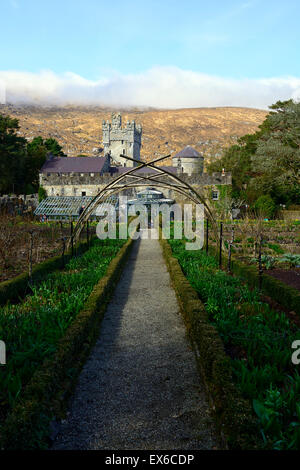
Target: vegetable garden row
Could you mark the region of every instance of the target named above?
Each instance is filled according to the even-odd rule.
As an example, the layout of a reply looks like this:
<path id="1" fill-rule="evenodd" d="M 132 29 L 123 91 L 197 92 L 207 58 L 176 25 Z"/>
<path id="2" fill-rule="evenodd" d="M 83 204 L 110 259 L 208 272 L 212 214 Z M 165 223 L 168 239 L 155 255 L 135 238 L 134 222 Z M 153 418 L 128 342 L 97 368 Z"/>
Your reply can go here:
<path id="1" fill-rule="evenodd" d="M 300 340 L 300 328 L 283 313 L 272 310 L 268 304 L 263 302 L 258 289 L 250 289 L 240 278 L 229 275 L 218 268 L 218 263 L 214 256 L 208 255 L 203 251 L 186 251 L 182 240 L 169 240 L 173 255 L 177 259 L 186 277 L 204 304 L 210 324 L 215 327 L 224 344 L 225 350 L 230 359 L 233 380 L 242 397 L 250 401 L 254 415 L 257 420 L 257 446 L 269 449 L 300 449 L 300 377 L 297 366 L 291 362 L 292 351 L 291 346 L 294 340 Z"/>
<path id="2" fill-rule="evenodd" d="M 9 303 L 0 308 L 0 338 L 6 342 L 7 364 L 0 367 L 0 430 L 6 418 L 22 399 L 24 391 L 38 369 L 42 367 L 44 361 L 52 357 L 56 352 L 59 342 L 76 317 L 83 308 L 94 287 L 105 274 L 110 263 L 125 242 L 124 240 L 101 240 L 95 239 L 90 249 L 80 256 L 72 258 L 67 264 L 63 270 L 57 270 L 49 274 L 43 281 L 38 284 L 31 286 L 32 293 L 24 298 L 20 303 L 13 304 Z"/>

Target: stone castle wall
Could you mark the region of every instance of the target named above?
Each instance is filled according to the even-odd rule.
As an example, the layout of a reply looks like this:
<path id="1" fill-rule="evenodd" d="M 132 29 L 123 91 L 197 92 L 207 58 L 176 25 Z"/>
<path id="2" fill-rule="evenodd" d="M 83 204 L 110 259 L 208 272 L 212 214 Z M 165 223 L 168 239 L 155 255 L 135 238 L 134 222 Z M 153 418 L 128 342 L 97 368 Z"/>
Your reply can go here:
<path id="1" fill-rule="evenodd" d="M 116 179 L 116 176 L 112 176 L 107 173 L 102 175 L 97 173 L 69 174 L 62 174 L 50 173 L 49 175 L 40 173 L 40 184 L 46 191 L 48 196 L 82 196 L 84 192 L 88 196 L 95 196 L 109 183 Z M 220 185 L 231 185 L 231 176 L 228 172 L 224 177 L 221 173 L 215 173 L 211 175 L 204 173 L 200 175 L 193 175 L 181 174 L 180 178 L 184 181 L 189 184 L 197 191 L 202 191 L 204 187 L 208 186 L 212 188 L 216 188 Z M 162 189 L 166 197 L 174 199 L 182 199 L 178 192 L 166 189 Z M 150 186 L 156 186 L 150 182 L 137 188 L 134 192 L 145 189 Z M 169 181 L 166 176 L 162 176 L 161 180 Z"/>

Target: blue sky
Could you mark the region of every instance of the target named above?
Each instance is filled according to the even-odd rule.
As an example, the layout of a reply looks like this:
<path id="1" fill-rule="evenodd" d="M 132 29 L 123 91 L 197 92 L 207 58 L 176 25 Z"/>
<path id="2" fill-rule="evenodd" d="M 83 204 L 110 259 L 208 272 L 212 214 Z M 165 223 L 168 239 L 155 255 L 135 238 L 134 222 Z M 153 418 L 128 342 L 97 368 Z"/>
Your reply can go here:
<path id="1" fill-rule="evenodd" d="M 143 77 L 143 91 L 147 81 L 153 82 L 153 71 L 175 70 L 185 73 L 189 72 L 189 86 L 204 75 L 216 80 L 230 80 L 233 88 L 248 80 L 252 83 L 254 93 L 256 80 L 266 79 L 277 80 L 275 93 L 289 93 L 286 88 L 289 79 L 290 94 L 298 93 L 300 72 L 300 30 L 299 26 L 300 10 L 300 0 L 197 0 L 147 0 L 116 0 L 110 1 L 92 0 L 0 0 L 1 9 L 0 50 L 0 78 L 6 82 L 11 94 L 21 93 L 20 86 L 13 85 L 17 75 L 8 75 L 13 71 L 30 86 L 30 77 L 40 77 L 47 70 L 53 77 L 52 86 L 58 86 L 55 80 L 70 87 L 70 76 L 66 80 L 66 73 L 76 75 L 76 89 L 80 80 L 85 80 L 85 89 L 105 84 L 105 95 L 113 93 L 107 89 L 108 81 L 116 87 L 128 82 L 129 78 L 137 85 Z M 169 80 L 169 73 L 162 75 L 161 81 Z M 176 80 L 176 91 L 180 93 L 179 81 L 181 76 Z M 143 104 L 151 104 L 151 88 L 149 101 Z M 213 95 L 213 88 L 208 91 Z"/>

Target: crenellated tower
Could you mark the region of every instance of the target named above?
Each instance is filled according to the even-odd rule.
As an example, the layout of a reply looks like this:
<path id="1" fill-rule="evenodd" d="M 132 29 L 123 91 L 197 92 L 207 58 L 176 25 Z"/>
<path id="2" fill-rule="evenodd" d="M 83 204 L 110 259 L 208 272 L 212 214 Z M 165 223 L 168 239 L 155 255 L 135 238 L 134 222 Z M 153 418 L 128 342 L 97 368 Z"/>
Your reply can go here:
<path id="1" fill-rule="evenodd" d="M 141 125 L 136 125 L 135 121 L 127 122 L 124 128 L 122 128 L 122 118 L 121 113 L 112 113 L 112 120 L 111 122 L 103 120 L 102 126 L 104 150 L 104 154 L 110 153 L 111 157 L 111 164 L 117 166 L 125 166 L 130 167 L 137 165 L 134 163 L 119 156 L 124 155 L 140 160 L 140 153 L 142 133 L 142 129 Z"/>

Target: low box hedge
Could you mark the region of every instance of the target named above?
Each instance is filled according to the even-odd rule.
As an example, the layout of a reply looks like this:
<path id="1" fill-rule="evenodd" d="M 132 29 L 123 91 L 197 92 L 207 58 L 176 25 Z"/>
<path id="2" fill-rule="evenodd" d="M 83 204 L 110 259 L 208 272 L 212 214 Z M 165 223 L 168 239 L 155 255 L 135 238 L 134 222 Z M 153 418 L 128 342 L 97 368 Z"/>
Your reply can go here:
<path id="1" fill-rule="evenodd" d="M 197 363 L 202 377 L 204 381 L 210 402 L 223 443 L 225 448 L 236 449 L 254 449 L 256 445 L 256 438 L 258 431 L 257 421 L 254 416 L 250 402 L 243 398 L 233 382 L 230 358 L 226 355 L 223 343 L 216 329 L 210 323 L 203 304 L 197 294 L 184 275 L 177 259 L 172 256 L 172 250 L 167 240 L 160 240 L 166 262 L 192 344 L 196 353 Z"/>
<path id="2" fill-rule="evenodd" d="M 46 360 L 36 372 L 24 391 L 22 398 L 8 416 L 0 431 L 0 448 L 10 450 L 23 449 L 35 449 L 46 448 L 49 442 L 49 426 L 52 419 L 60 415 L 65 407 L 66 401 L 75 385 L 78 374 L 99 334 L 99 328 L 105 312 L 107 304 L 116 285 L 132 245 L 132 241 L 130 238 L 123 246 L 117 255 L 111 262 L 105 275 L 94 288 L 83 308 L 72 323 L 59 343 L 53 358 Z"/>

